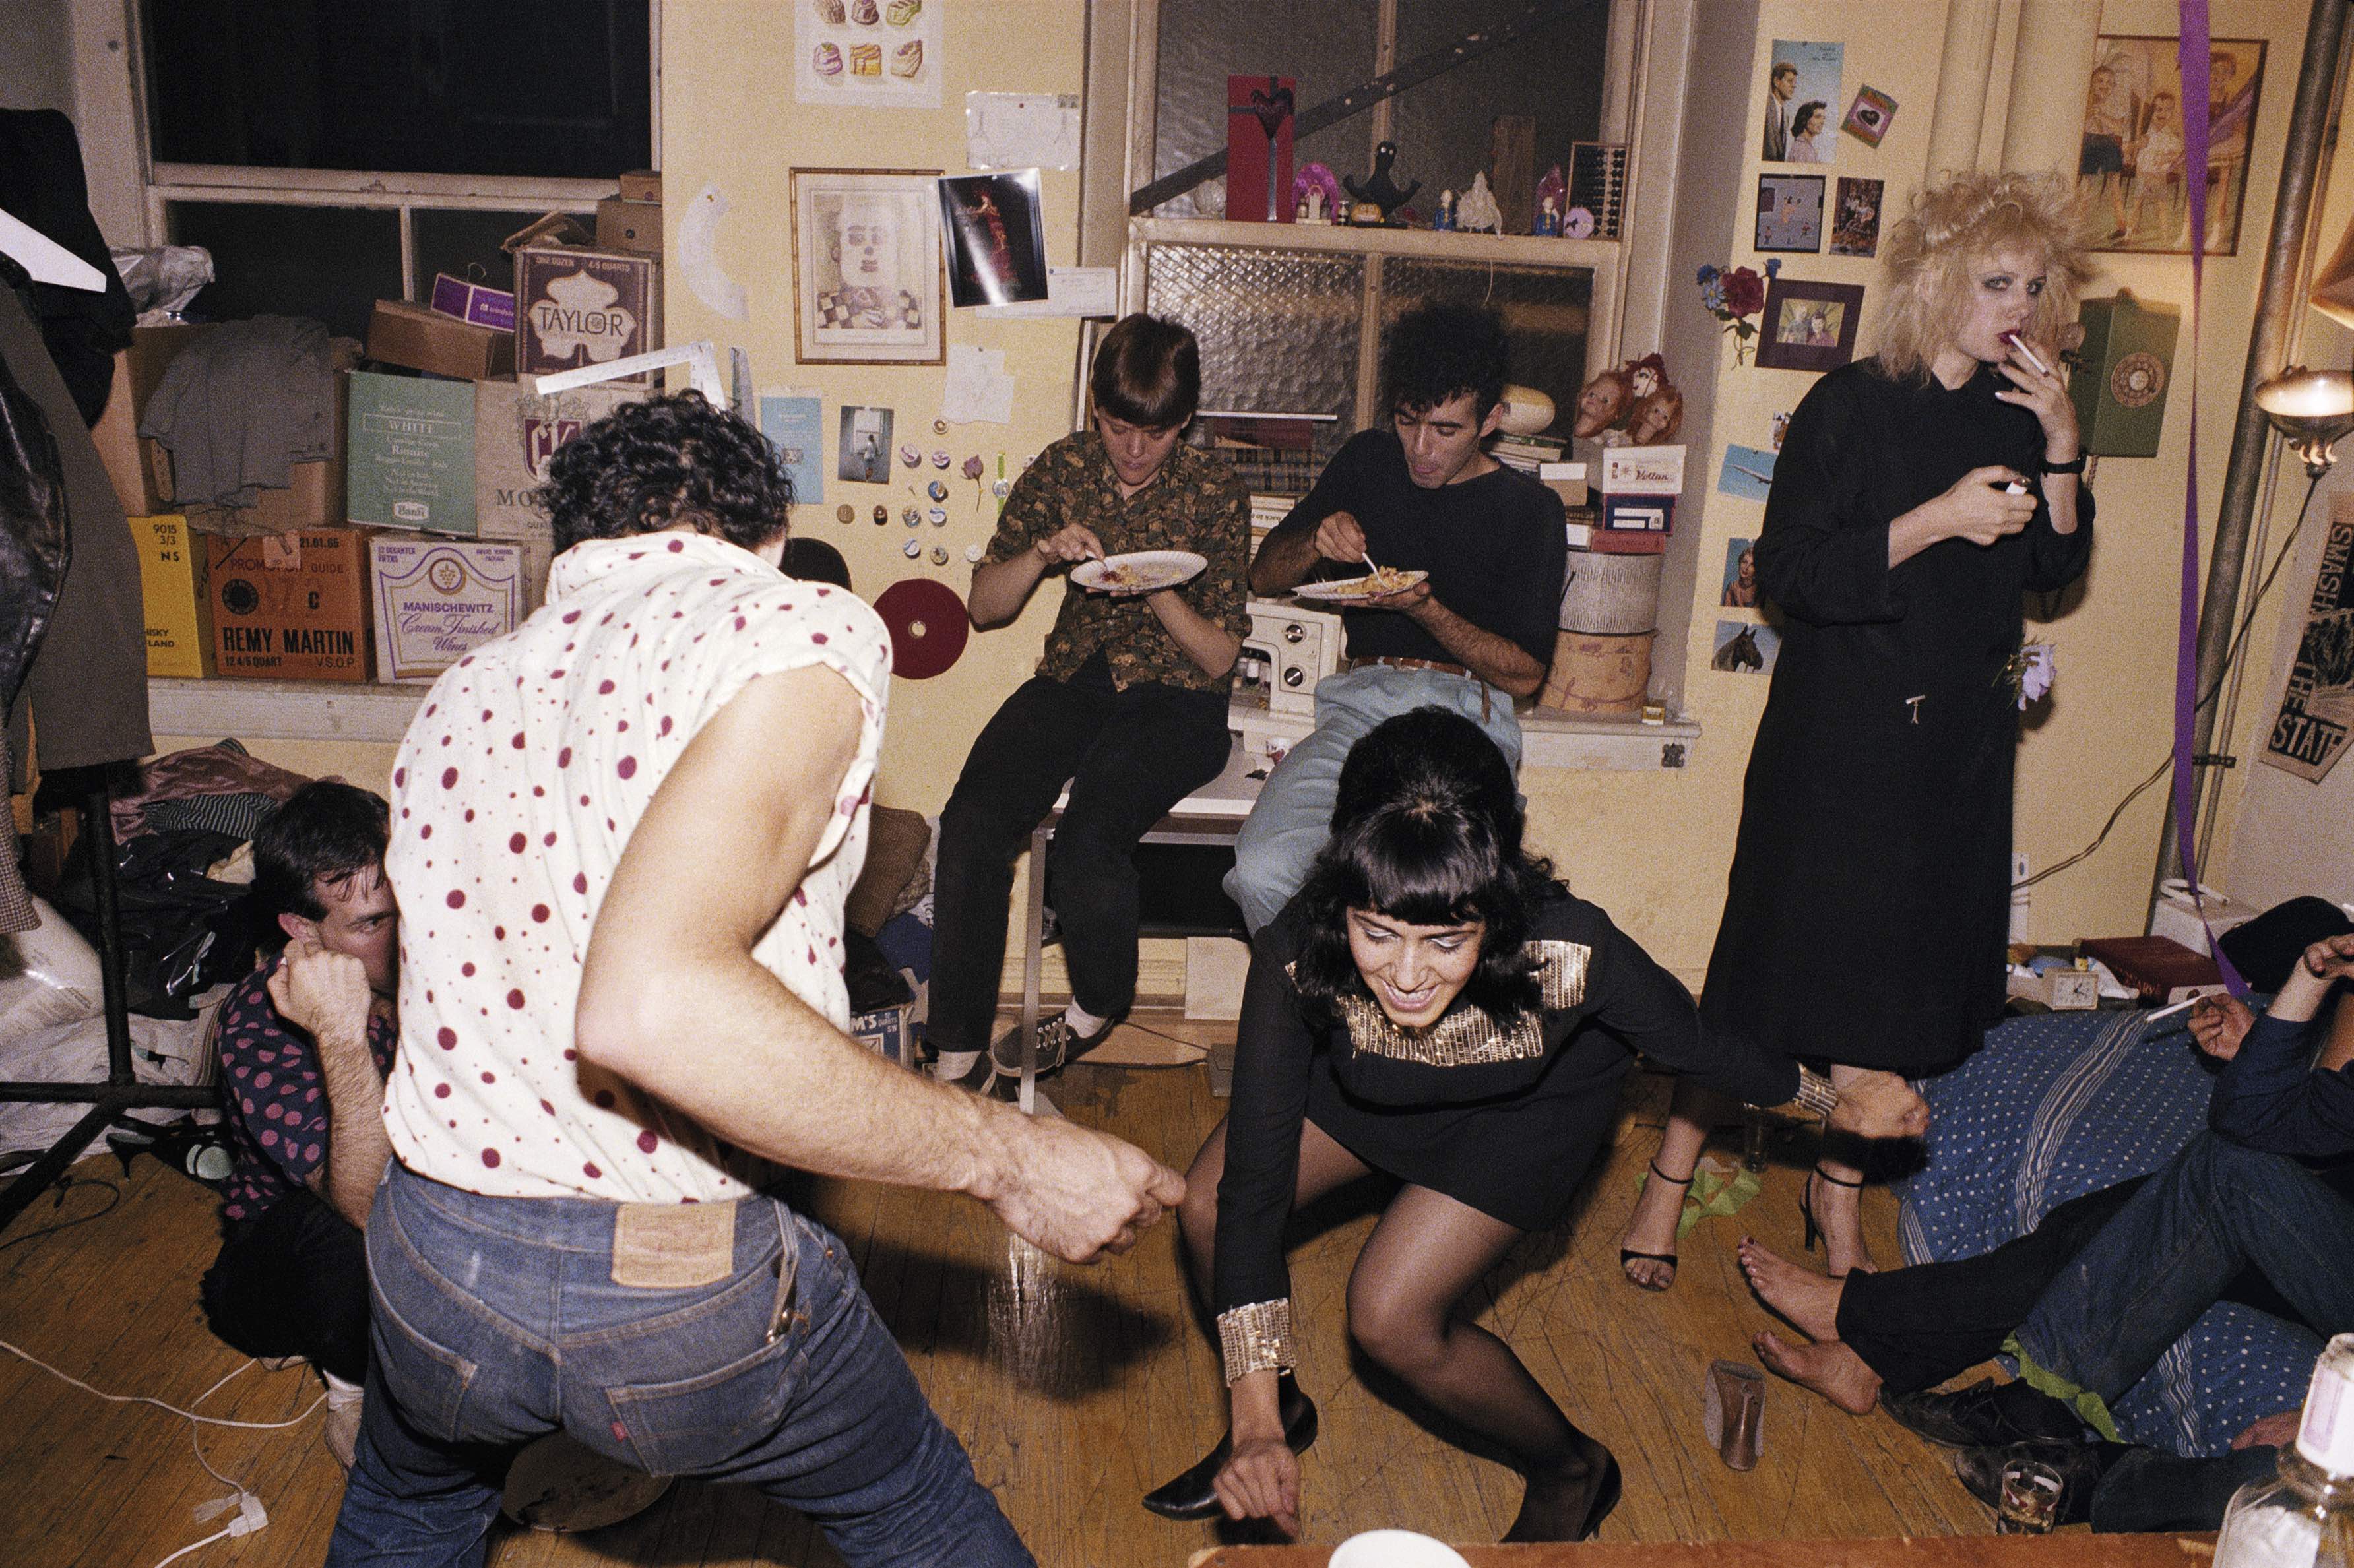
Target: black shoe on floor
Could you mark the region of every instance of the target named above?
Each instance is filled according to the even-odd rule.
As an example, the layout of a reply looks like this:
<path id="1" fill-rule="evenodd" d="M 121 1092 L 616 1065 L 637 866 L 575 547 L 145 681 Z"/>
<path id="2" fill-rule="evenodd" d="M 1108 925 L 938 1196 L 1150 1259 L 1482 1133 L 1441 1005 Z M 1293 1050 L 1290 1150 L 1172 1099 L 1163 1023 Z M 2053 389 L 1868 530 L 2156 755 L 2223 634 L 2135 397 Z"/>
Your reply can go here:
<path id="1" fill-rule="evenodd" d="M 2068 1405 L 2020 1382 L 1998 1384 L 1989 1378 L 1949 1394 L 1924 1392 L 1882 1398 L 1882 1408 L 1903 1427 L 1931 1442 L 1959 1448 L 1998 1447 L 2026 1441 L 2081 1442 L 2084 1427 Z"/>
<path id="2" fill-rule="evenodd" d="M 2110 1466 L 2130 1450 L 2126 1445 L 2033 1440 L 1999 1446 L 1966 1447 L 1954 1460 L 1955 1474 L 1976 1499 L 1999 1513 L 2002 1472 L 2017 1460 L 2038 1460 L 2061 1475 L 2062 1485 L 2053 1522 L 2055 1527 L 2090 1521 L 2094 1492 Z"/>
<path id="3" fill-rule="evenodd" d="M 1076 1033 L 1062 1012 L 1040 1019 L 1037 1027 L 1035 1078 L 1044 1080 L 1060 1072 L 1068 1062 L 1078 1059 L 1103 1042 L 1118 1025 L 1119 1019 L 1108 1020 L 1097 1031 L 1084 1036 Z M 996 1038 L 987 1054 L 1001 1076 L 1019 1079 L 1021 1069 L 1021 1030 L 1018 1024 Z"/>
<path id="4" fill-rule="evenodd" d="M 1200 1462 L 1142 1498 L 1144 1508 L 1174 1520 L 1198 1520 L 1216 1516 L 1222 1510 L 1214 1491 L 1214 1479 L 1232 1452 L 1230 1430 Z M 1304 1452 L 1315 1441 L 1318 1426 L 1317 1408 L 1311 1400 L 1299 1390 L 1291 1372 L 1278 1374 L 1278 1406 L 1286 1443 L 1296 1453 Z"/>

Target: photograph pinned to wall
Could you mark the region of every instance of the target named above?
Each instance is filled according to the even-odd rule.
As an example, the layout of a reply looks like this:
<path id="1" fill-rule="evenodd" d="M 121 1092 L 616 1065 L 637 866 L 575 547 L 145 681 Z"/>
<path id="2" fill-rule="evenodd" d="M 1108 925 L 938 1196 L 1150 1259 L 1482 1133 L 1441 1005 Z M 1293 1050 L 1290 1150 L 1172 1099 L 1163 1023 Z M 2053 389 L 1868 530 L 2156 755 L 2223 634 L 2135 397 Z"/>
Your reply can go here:
<path id="1" fill-rule="evenodd" d="M 795 95 L 801 103 L 824 106 L 937 109 L 941 106 L 943 0 L 795 0 Z"/>
<path id="2" fill-rule="evenodd" d="M 1758 178 L 1753 249 L 1762 252 L 1773 251 L 1819 253 L 1822 244 L 1826 176 L 1816 175 L 1760 175 Z"/>
<path id="3" fill-rule="evenodd" d="M 1771 449 L 1777 454 L 1782 448 L 1787 436 L 1791 415 L 1789 411 L 1781 411 L 1773 415 L 1770 422 L 1769 436 Z"/>
<path id="4" fill-rule="evenodd" d="M 935 171 L 794 168 L 790 175 L 795 298 L 795 358 L 801 362 L 856 364 L 942 364 L 945 354 L 941 318 L 945 309 Z"/>
<path id="5" fill-rule="evenodd" d="M 840 411 L 836 477 L 844 482 L 885 484 L 890 481 L 894 410 L 887 408 L 844 405 Z"/>
<path id="6" fill-rule="evenodd" d="M 948 239 L 949 293 L 954 307 L 1012 304 L 1047 299 L 1048 288 L 1038 169 L 944 178 L 937 180 L 937 201 Z"/>
<path id="7" fill-rule="evenodd" d="M 1721 466 L 1717 487 L 1722 493 L 1762 502 L 1769 496 L 1776 461 L 1776 452 L 1732 444 L 1728 446 Z"/>
<path id="8" fill-rule="evenodd" d="M 1755 622 L 1718 620 L 1714 628 L 1711 668 L 1715 671 L 1740 673 L 1770 674 L 1778 655 L 1781 635 L 1775 627 Z"/>
<path id="9" fill-rule="evenodd" d="M 2209 160 L 2202 175 L 2188 170 L 2177 38 L 2104 36 L 2098 38 L 2088 85 L 2080 146 L 2078 189 L 2091 215 L 2095 250 L 2180 254 L 2190 251 L 2189 179 L 2204 179 L 2207 217 L 2203 248 L 2209 255 L 2236 255 L 2266 50 L 2263 39 L 2211 39 L 2208 103 Z"/>
<path id="10" fill-rule="evenodd" d="M 798 506 L 822 503 L 824 492 L 822 407 L 820 395 L 815 390 L 786 389 L 761 393 L 758 398 L 758 424 L 763 435 L 775 449 L 790 482 L 792 502 Z"/>
<path id="11" fill-rule="evenodd" d="M 2319 568 L 2296 656 L 2263 757 L 2264 762 L 2317 784 L 2322 782 L 2345 751 L 2354 725 L 2354 508 L 2344 494 L 2334 498 L 2328 530 L 2322 542 Z"/>
<path id="12" fill-rule="evenodd" d="M 1720 607 L 1756 609 L 1759 598 L 1755 575 L 1755 539 L 1737 537 L 1728 541 L 1720 596 Z"/>
<path id="13" fill-rule="evenodd" d="M 1873 148 L 1878 148 L 1890 127 L 1899 106 L 1893 98 L 1865 84 L 1860 88 L 1841 125 L 1841 130 Z"/>
<path id="14" fill-rule="evenodd" d="M 1834 134 L 1829 115 L 1841 99 L 1842 44 L 1775 39 L 1770 56 L 1761 156 L 1768 163 L 1833 163 Z"/>
<path id="15" fill-rule="evenodd" d="M 1883 180 L 1840 176 L 1837 183 L 1837 195 L 1829 249 L 1831 255 L 1871 258 L 1876 255 L 1884 191 Z"/>
<path id="16" fill-rule="evenodd" d="M 1852 356 L 1864 293 L 1864 285 L 1795 280 L 1785 275 L 1770 281 L 1755 361 L 1761 367 L 1821 372 L 1847 364 Z"/>

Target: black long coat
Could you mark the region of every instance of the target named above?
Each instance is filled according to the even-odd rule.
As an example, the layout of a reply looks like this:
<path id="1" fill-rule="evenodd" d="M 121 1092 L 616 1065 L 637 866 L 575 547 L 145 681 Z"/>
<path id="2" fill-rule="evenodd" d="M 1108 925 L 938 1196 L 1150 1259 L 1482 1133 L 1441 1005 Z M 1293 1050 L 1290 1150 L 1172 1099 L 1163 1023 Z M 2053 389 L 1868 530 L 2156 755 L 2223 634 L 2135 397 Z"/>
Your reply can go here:
<path id="1" fill-rule="evenodd" d="M 1792 1055 L 1920 1074 L 1948 1065 L 1975 1050 L 2002 1004 L 2018 709 L 2005 672 L 2022 640 L 2024 591 L 2059 589 L 2084 571 L 2092 546 L 2093 498 L 2081 488 L 2075 533 L 2058 535 L 2041 503 L 2025 531 L 1986 547 L 1947 538 L 1890 568 L 1887 524 L 1987 463 L 2040 474 L 2044 441 L 2033 413 L 1995 398 L 2009 381 L 1985 366 L 1959 389 L 1897 382 L 1865 360 L 1823 376 L 1795 411 L 1778 461 L 1755 558 L 1763 595 L 1780 609 L 1785 634 L 1752 754 L 1728 895 L 1702 995 L 1709 1025 L 1746 1032 Z"/>

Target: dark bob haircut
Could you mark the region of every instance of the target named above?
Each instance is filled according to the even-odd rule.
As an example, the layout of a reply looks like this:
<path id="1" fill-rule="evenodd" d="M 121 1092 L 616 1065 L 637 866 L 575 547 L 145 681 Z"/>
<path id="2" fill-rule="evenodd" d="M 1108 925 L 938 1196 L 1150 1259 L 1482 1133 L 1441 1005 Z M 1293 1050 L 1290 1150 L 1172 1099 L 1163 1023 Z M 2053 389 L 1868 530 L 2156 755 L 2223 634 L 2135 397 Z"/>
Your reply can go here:
<path id="1" fill-rule="evenodd" d="M 1498 747 L 1470 719 L 1444 709 L 1427 706 L 1391 719 L 1375 727 L 1350 751 L 1340 779 L 1331 838 L 1299 898 L 1308 932 L 1293 977 L 1301 1000 L 1329 1022 L 1343 995 L 1370 995 L 1349 952 L 1347 911 L 1363 908 L 1417 927 L 1483 923 L 1480 959 L 1464 990 L 1465 1000 L 1506 1023 L 1539 1005 L 1540 987 L 1526 937 L 1540 905 L 1561 891 L 1547 863 L 1524 853 L 1524 821 L 1511 770 Z"/>
<path id="2" fill-rule="evenodd" d="M 1500 317 L 1491 311 L 1456 305 L 1431 305 L 1403 315 L 1390 327 L 1383 351 L 1383 375 L 1391 410 L 1419 414 L 1466 392 L 1474 395 L 1476 418 L 1483 420 L 1500 399 L 1507 374 L 1507 340 Z"/>
<path id="3" fill-rule="evenodd" d="M 1166 429 L 1186 424 L 1197 411 L 1200 390 L 1200 359 L 1197 340 L 1189 329 L 1172 321 L 1137 313 L 1120 320 L 1104 335 L 1091 366 L 1090 390 L 1097 412 L 1150 429 Z"/>
<path id="4" fill-rule="evenodd" d="M 775 451 L 758 429 L 691 391 L 623 406 L 581 432 L 557 453 L 539 497 L 550 514 L 558 552 L 587 539 L 627 537 L 685 524 L 749 550 L 769 543 L 786 530 L 792 496 L 790 481 Z"/>
<path id="5" fill-rule="evenodd" d="M 381 866 L 388 841 L 387 801 L 374 793 L 339 781 L 326 780 L 305 784 L 264 822 L 252 840 L 254 876 L 246 899 L 257 939 L 274 948 L 286 940 L 277 916 L 286 913 L 316 921 L 327 913 L 316 891 Z"/>

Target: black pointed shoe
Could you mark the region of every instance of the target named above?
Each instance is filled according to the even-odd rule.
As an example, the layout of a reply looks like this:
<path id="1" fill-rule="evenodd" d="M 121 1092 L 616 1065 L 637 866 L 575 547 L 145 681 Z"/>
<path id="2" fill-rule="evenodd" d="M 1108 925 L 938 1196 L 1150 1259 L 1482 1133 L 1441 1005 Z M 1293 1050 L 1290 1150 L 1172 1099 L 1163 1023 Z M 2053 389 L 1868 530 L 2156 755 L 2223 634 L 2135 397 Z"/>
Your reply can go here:
<path id="1" fill-rule="evenodd" d="M 1222 1510 L 1214 1491 L 1214 1480 L 1231 1455 L 1231 1429 L 1201 1461 L 1142 1498 L 1143 1506 L 1153 1512 L 1174 1520 L 1201 1520 L 1217 1515 Z M 1306 1451 L 1314 1443 L 1318 1428 L 1317 1407 L 1299 1388 L 1291 1372 L 1278 1374 L 1278 1409 L 1286 1442 L 1295 1454 Z"/>

